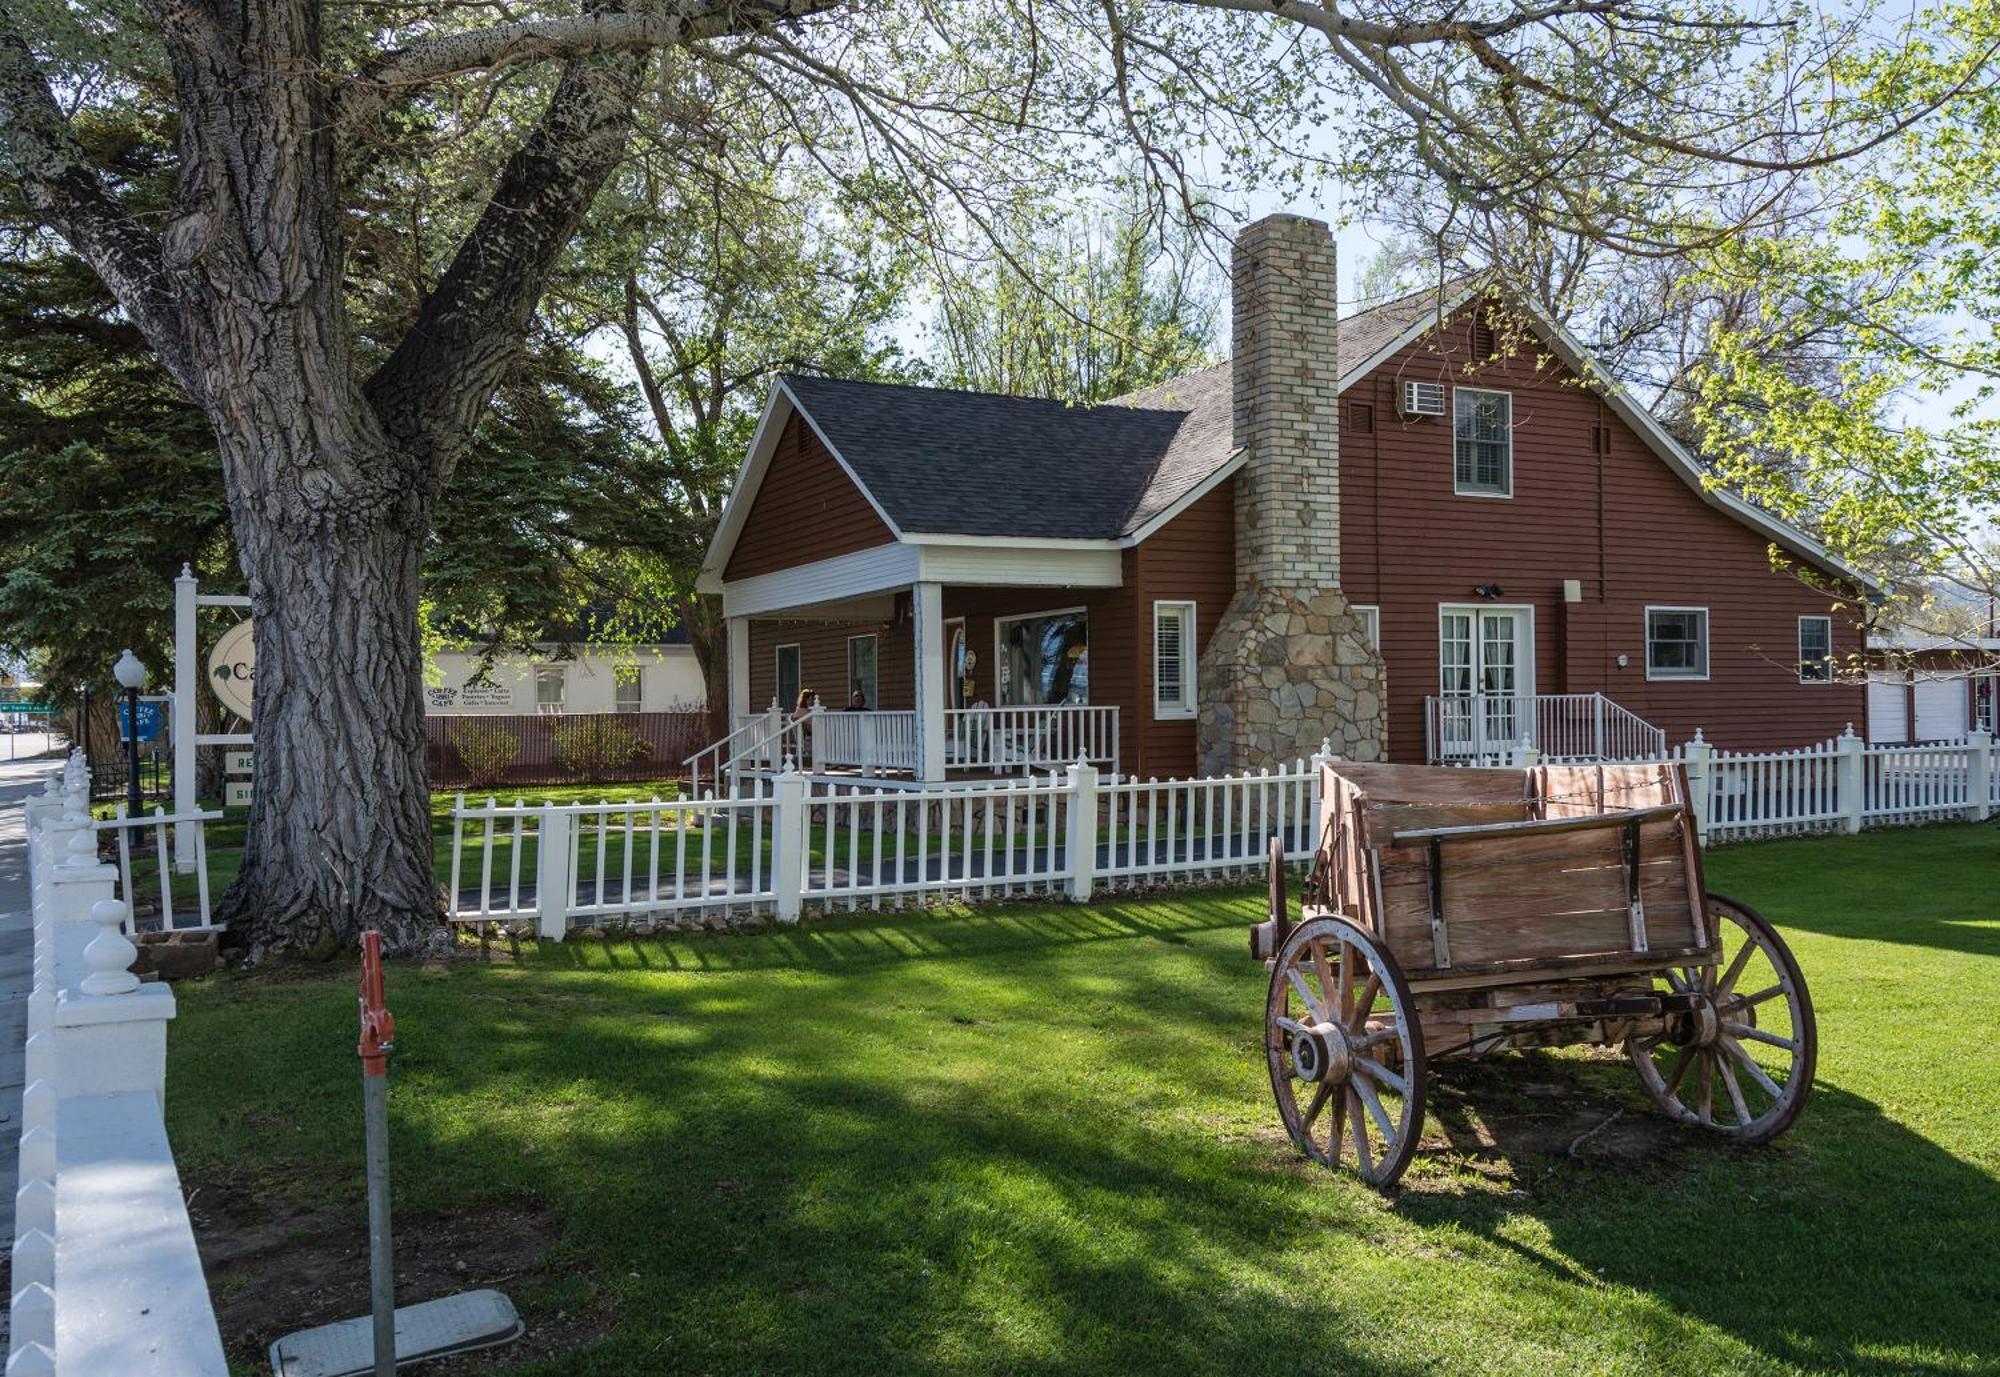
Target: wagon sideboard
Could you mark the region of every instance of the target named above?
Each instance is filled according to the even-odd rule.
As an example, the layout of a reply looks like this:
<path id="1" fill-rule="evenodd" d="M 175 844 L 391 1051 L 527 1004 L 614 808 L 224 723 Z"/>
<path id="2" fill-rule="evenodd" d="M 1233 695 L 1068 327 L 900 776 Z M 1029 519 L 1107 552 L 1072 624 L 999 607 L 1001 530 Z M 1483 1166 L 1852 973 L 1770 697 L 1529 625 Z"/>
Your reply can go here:
<path id="1" fill-rule="evenodd" d="M 1525 770 L 1329 764 L 1322 782 L 1321 851 L 1315 900 L 1382 937 L 1416 990 L 1654 968 L 1673 962 L 1712 960 L 1714 935 L 1704 903 L 1700 853 L 1686 807 L 1686 779 L 1674 765 L 1549 766 Z"/>

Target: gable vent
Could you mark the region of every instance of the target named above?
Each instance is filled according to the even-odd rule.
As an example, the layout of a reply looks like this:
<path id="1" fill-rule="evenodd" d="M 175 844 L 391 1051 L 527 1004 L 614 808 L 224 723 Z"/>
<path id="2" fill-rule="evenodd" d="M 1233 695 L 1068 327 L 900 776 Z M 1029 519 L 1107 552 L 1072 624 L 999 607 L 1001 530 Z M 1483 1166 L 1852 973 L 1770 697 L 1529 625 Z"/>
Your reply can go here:
<path id="1" fill-rule="evenodd" d="M 1427 416 L 1442 417 L 1445 413 L 1445 393 L 1443 384 L 1436 382 L 1404 381 L 1401 390 L 1400 411 L 1405 417 Z"/>

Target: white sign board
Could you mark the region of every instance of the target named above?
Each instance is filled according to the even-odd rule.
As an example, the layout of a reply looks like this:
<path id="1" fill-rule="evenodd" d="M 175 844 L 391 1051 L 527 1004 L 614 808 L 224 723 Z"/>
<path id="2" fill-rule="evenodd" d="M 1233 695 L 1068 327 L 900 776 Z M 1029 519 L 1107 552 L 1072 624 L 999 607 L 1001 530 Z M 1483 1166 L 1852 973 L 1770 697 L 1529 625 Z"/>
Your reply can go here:
<path id="1" fill-rule="evenodd" d="M 231 780 L 226 782 L 224 803 L 231 807 L 243 807 L 251 804 L 252 794 L 252 785 L 249 781 Z"/>
<path id="2" fill-rule="evenodd" d="M 253 772 L 251 750 L 225 752 L 225 772 L 231 775 L 247 775 Z"/>
<path id="3" fill-rule="evenodd" d="M 252 620 L 246 619 L 233 626 L 218 639 L 208 657 L 208 682 L 223 708 L 246 721 L 251 719 L 255 666 L 255 652 Z"/>

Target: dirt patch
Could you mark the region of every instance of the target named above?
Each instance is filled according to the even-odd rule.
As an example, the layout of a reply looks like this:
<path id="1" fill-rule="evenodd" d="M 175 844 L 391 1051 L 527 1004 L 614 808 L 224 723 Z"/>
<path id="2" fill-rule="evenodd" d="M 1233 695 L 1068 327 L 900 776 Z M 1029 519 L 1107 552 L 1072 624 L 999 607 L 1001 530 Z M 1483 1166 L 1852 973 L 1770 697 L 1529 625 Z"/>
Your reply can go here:
<path id="1" fill-rule="evenodd" d="M 1530 1194 L 1566 1174 L 1595 1167 L 1659 1177 L 1687 1170 L 1696 1157 L 1737 1150 L 1717 1135 L 1680 1126 L 1662 1116 L 1639 1094 L 1622 1051 L 1571 1048 L 1561 1053 L 1534 1052 L 1501 1054 L 1476 1062 L 1453 1061 L 1429 1068 L 1425 1128 L 1400 1187 L 1419 1193 L 1449 1193 L 1468 1189 Z M 1269 1125 L 1258 1136 L 1295 1152 L 1272 1107 Z"/>
<path id="2" fill-rule="evenodd" d="M 295 1203 L 309 1197 L 222 1174 L 188 1180 L 189 1211 L 231 1366 L 268 1372 L 268 1347 L 285 1334 L 365 1313 L 369 1298 L 367 1235 L 364 1209 Z M 553 1214 L 532 1202 L 518 1201 L 455 1215 L 398 1214 L 394 1220 L 398 1299 L 403 1305 L 487 1286 L 503 1290 L 521 1308 L 528 1332 L 512 1344 L 423 1367 L 430 1374 L 488 1373 L 596 1345 L 608 1331 L 614 1316 L 587 1263 L 560 1248 L 561 1230 Z"/>

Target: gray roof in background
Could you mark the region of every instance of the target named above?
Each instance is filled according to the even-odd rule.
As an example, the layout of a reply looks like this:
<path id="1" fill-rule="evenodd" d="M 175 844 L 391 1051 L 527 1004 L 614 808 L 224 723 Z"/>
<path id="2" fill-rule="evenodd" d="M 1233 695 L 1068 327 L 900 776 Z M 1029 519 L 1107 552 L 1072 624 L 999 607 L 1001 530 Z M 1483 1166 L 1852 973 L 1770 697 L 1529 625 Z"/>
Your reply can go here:
<path id="1" fill-rule="evenodd" d="M 1115 540 L 1133 534 L 1211 476 L 1232 457 L 1232 366 L 1223 363 L 1090 407 L 998 394 L 786 374 L 783 380 L 818 428 L 901 530 L 909 533 Z M 1415 292 L 1341 320 L 1339 349 L 1344 377 L 1457 292 L 1458 282 Z"/>

